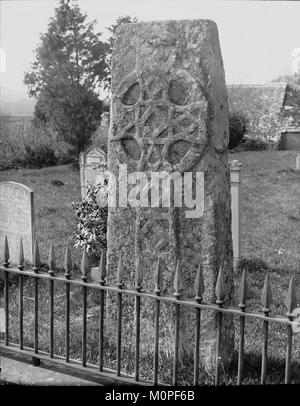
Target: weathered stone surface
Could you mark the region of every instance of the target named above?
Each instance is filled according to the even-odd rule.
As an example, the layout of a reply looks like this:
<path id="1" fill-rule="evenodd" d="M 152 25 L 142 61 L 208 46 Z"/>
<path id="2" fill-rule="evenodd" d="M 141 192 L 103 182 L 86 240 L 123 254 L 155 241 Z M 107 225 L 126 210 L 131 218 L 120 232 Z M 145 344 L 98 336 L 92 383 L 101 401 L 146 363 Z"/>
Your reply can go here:
<path id="1" fill-rule="evenodd" d="M 20 238 L 22 238 L 24 253 L 24 259 L 32 263 L 33 253 L 34 225 L 34 195 L 32 190 L 26 186 L 15 182 L 2 182 L 0 185 L 0 245 L 1 243 L 0 255 L 1 262 L 3 262 L 3 249 L 5 236 L 7 236 L 10 254 L 10 263 L 16 265 L 18 264 L 19 260 Z"/>
<path id="2" fill-rule="evenodd" d="M 233 268 L 231 226 L 230 182 L 227 153 L 228 135 L 228 114 L 227 95 L 216 24 L 206 20 L 183 20 L 132 24 L 121 26 L 117 32 L 112 61 L 112 98 L 108 153 L 108 169 L 118 178 L 119 164 L 127 164 L 128 173 L 139 171 L 148 174 L 152 171 L 181 172 L 204 172 L 204 212 L 200 218 L 186 218 L 185 208 L 139 208 L 125 207 L 109 208 L 108 225 L 108 247 L 107 260 L 108 282 L 115 284 L 119 254 L 122 254 L 125 286 L 133 287 L 135 279 L 135 261 L 139 254 L 143 272 L 143 288 L 151 293 L 154 289 L 153 274 L 159 256 L 163 267 L 163 295 L 174 295 L 173 284 L 177 260 L 181 261 L 183 280 L 183 298 L 194 298 L 193 286 L 199 264 L 203 264 L 205 284 L 204 302 L 215 302 L 215 285 L 219 268 L 223 266 L 226 285 L 226 305 L 233 299 Z M 202 323 L 203 328 L 202 343 L 203 356 L 209 358 L 213 355 L 216 329 L 214 315 L 204 312 Z M 194 340 L 194 312 L 183 309 L 181 321 L 181 352 L 192 352 Z M 162 304 L 161 348 L 168 352 L 172 349 L 174 333 L 173 318 L 173 308 Z M 147 347 L 153 342 L 153 306 L 144 303 L 142 313 L 142 346 Z M 134 329 L 128 320 L 133 313 L 133 302 L 124 299 L 124 341 L 129 344 L 134 341 Z M 232 321 L 225 318 L 223 335 L 228 356 L 233 349 Z M 111 298 L 108 324 L 115 329 L 115 307 Z"/>

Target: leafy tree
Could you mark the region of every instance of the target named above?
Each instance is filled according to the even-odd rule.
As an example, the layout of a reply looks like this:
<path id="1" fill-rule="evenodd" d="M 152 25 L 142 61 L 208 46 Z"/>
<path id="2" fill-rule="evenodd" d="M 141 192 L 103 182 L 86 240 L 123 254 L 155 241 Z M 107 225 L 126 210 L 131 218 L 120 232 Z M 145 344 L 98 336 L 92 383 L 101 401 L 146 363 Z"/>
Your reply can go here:
<path id="1" fill-rule="evenodd" d="M 237 147 L 242 140 L 247 131 L 248 121 L 247 117 L 240 111 L 230 111 L 229 114 L 229 141 L 228 148 L 231 149 Z"/>
<path id="2" fill-rule="evenodd" d="M 280 76 L 272 81 L 272 83 L 281 82 L 285 82 L 291 85 L 297 86 L 300 87 L 300 73 L 295 73 L 291 75 L 284 75 Z"/>
<path id="3" fill-rule="evenodd" d="M 104 104 L 98 98 L 99 91 L 107 79 L 109 68 L 107 62 L 107 56 L 110 46 L 100 40 L 101 34 L 94 32 L 95 21 L 87 22 L 87 15 L 81 12 L 75 0 L 70 1 L 61 0 L 59 7 L 55 9 L 55 15 L 50 20 L 47 33 L 41 35 L 41 41 L 36 50 L 36 58 L 32 65 L 30 72 L 25 73 L 24 82 L 28 87 L 30 96 L 38 98 L 35 110 L 35 117 L 49 124 L 61 138 L 72 145 L 74 153 L 78 154 L 88 144 L 91 134 L 95 130 L 100 119 Z"/>

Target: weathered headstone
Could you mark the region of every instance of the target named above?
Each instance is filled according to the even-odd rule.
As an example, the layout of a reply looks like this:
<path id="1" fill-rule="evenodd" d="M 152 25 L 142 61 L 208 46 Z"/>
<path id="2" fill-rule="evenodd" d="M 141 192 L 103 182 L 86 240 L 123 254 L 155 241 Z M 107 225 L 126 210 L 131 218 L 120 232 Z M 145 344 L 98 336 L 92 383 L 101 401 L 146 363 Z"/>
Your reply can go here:
<path id="1" fill-rule="evenodd" d="M 22 184 L 14 182 L 0 182 L 0 232 L 1 250 L 0 248 L 1 262 L 3 259 L 3 251 L 5 236 L 7 236 L 10 254 L 10 263 L 16 265 L 17 265 L 19 260 L 20 238 L 22 238 L 24 253 L 24 259 L 32 263 L 33 255 L 34 227 L 34 194 L 32 190 L 26 186 Z"/>
<path id="2" fill-rule="evenodd" d="M 101 176 L 101 172 L 106 169 L 107 162 L 106 153 L 102 150 L 94 146 L 85 152 L 82 152 L 79 159 L 80 163 L 80 171 L 81 191 L 81 195 L 83 199 L 86 195 L 88 184 L 94 185 L 97 183 L 97 179 Z"/>
<path id="3" fill-rule="evenodd" d="M 163 294 L 172 295 L 176 265 L 180 260 L 183 276 L 183 298 L 195 297 L 193 286 L 199 264 L 203 267 L 205 283 L 204 302 L 215 303 L 215 286 L 219 268 L 223 268 L 226 286 L 225 304 L 230 303 L 233 297 L 233 263 L 231 225 L 230 179 L 227 153 L 228 135 L 228 108 L 223 66 L 216 23 L 206 20 L 182 20 L 131 24 L 121 26 L 117 31 L 112 60 L 112 94 L 111 119 L 108 148 L 108 170 L 114 174 L 117 180 L 117 189 L 120 184 L 119 167 L 126 164 L 128 173 L 143 172 L 149 178 L 151 172 L 164 171 L 168 174 L 176 172 L 183 174 L 188 172 L 204 174 L 204 189 L 199 188 L 204 208 L 198 217 L 188 218 L 183 207 L 124 207 L 109 207 L 107 269 L 109 282 L 116 283 L 118 259 L 121 252 L 125 286 L 133 287 L 135 283 L 135 263 L 139 256 L 143 273 L 143 289 L 154 292 L 153 273 L 159 257 L 163 270 Z M 215 314 L 203 312 L 201 332 L 203 356 L 210 361 L 213 357 L 216 340 Z M 194 340 L 194 313 L 183 309 L 181 314 L 180 339 L 182 351 L 192 352 Z M 174 339 L 173 320 L 173 309 L 165 305 L 162 312 L 161 348 L 168 352 Z M 152 307 L 144 303 L 141 343 L 153 343 L 154 328 Z M 230 357 L 234 348 L 232 320 L 224 316 L 223 341 L 223 353 Z M 134 327 L 130 325 L 128 313 L 133 314 L 132 303 L 123 301 L 124 325 L 122 332 L 124 345 L 134 339 Z M 112 306 L 109 315 L 113 330 L 116 317 Z"/>

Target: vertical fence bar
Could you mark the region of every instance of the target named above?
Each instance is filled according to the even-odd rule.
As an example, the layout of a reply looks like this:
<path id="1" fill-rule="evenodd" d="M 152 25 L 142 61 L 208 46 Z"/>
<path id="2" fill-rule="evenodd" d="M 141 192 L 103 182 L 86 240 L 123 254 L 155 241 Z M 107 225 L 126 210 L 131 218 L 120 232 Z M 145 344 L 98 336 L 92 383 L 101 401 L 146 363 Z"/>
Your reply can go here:
<path id="1" fill-rule="evenodd" d="M 19 346 L 20 350 L 23 350 L 23 319 L 24 315 L 23 304 L 23 275 L 20 274 L 19 277 Z"/>
<path id="2" fill-rule="evenodd" d="M 87 286 L 82 286 L 82 366 L 86 368 L 86 348 L 87 328 Z M 89 270 L 89 266 L 88 261 L 86 249 L 84 249 L 83 252 L 81 266 L 81 270 L 82 274 L 81 278 L 83 282 L 87 283 L 87 275 Z"/>
<path id="3" fill-rule="evenodd" d="M 8 278 L 9 274 L 8 271 L 5 271 L 4 274 L 4 301 L 5 321 L 5 345 L 8 346 L 9 342 L 9 282 Z"/>
<path id="4" fill-rule="evenodd" d="M 285 301 L 285 305 L 287 309 L 287 316 L 290 321 L 293 321 L 294 318 L 293 311 L 297 306 L 298 301 L 295 281 L 295 277 L 292 276 L 290 280 L 287 295 Z M 292 341 L 293 335 L 292 326 L 288 324 L 287 329 L 287 343 L 286 354 L 285 377 L 285 384 L 289 384 L 291 381 L 291 368 L 292 346 Z"/>
<path id="5" fill-rule="evenodd" d="M 239 332 L 240 338 L 239 343 L 238 362 L 238 371 L 237 384 L 241 386 L 243 379 L 243 371 L 244 351 L 244 344 L 245 322 L 245 318 L 244 316 L 240 316 L 239 321 Z M 245 309 L 241 309 L 242 312 L 245 312 Z"/>
<path id="6" fill-rule="evenodd" d="M 101 288 L 100 293 L 100 303 L 99 326 L 99 371 L 101 372 L 103 371 L 104 345 L 104 314 L 105 292 Z M 106 271 L 106 250 L 102 250 L 99 267 L 99 277 L 100 275 L 99 282 L 102 287 L 103 286 L 105 285 Z"/>
<path id="7" fill-rule="evenodd" d="M 70 333 L 70 283 L 66 282 L 65 285 L 66 308 L 66 312 L 65 339 L 65 360 L 68 364 L 69 360 L 69 355 Z M 69 246 L 69 244 L 67 244 L 64 261 L 64 268 L 65 272 L 64 277 L 65 275 L 66 280 L 70 280 L 72 267 L 72 263 L 71 254 Z"/>
<path id="8" fill-rule="evenodd" d="M 69 362 L 69 358 L 70 338 L 70 284 L 68 283 L 67 282 L 65 286 L 66 304 L 66 314 L 65 337 L 65 359 L 67 363 Z M 68 279 L 71 277 L 67 278 Z"/>
<path id="9" fill-rule="evenodd" d="M 139 367 L 140 347 L 140 296 L 136 296 L 135 299 L 135 333 L 136 331 L 135 338 L 135 380 L 139 382 Z"/>
<path id="10" fill-rule="evenodd" d="M 141 300 L 140 296 L 136 295 L 135 298 L 135 353 L 135 380 L 139 382 L 139 368 L 140 348 L 140 316 Z M 135 288 L 137 292 L 140 292 L 142 288 L 142 273 L 139 254 L 137 256 L 135 274 Z"/>
<path id="11" fill-rule="evenodd" d="M 292 343 L 292 335 L 293 337 L 292 327 L 293 326 L 289 325 L 287 327 L 287 342 L 286 355 L 285 374 L 285 384 L 290 384 L 291 382 L 291 363 Z M 293 316 L 290 316 L 288 317 L 290 321 L 293 321 Z"/>
<path id="12" fill-rule="evenodd" d="M 195 340 L 194 363 L 194 386 L 198 385 L 199 381 L 199 361 L 200 339 L 201 317 L 201 308 L 196 308 L 195 317 L 196 315 L 196 321 Z M 202 267 L 200 262 L 197 272 L 194 285 L 195 299 L 196 303 L 202 303 L 202 296 L 205 290 L 204 282 L 203 273 Z"/>
<path id="13" fill-rule="evenodd" d="M 154 385 L 157 385 L 158 381 L 158 370 L 159 362 L 158 364 L 159 344 L 159 328 L 160 308 L 160 301 L 156 299 L 155 306 L 155 329 L 154 348 L 154 356 L 153 375 L 153 381 Z"/>
<path id="14" fill-rule="evenodd" d="M 175 304 L 175 332 L 174 351 L 174 355 L 173 374 L 172 385 L 175 386 L 177 385 L 178 367 L 178 359 L 179 339 L 179 332 L 180 312 L 180 304 Z"/>
<path id="15" fill-rule="evenodd" d="M 121 367 L 121 342 L 122 336 L 121 337 L 122 322 L 122 293 L 118 291 L 117 296 L 117 349 L 117 354 L 116 371 L 116 375 L 120 377 Z M 117 287 L 122 290 L 123 284 L 122 282 L 123 270 L 122 258 L 120 254 L 117 272 Z"/>
<path id="16" fill-rule="evenodd" d="M 50 312 L 49 323 L 50 335 L 49 340 L 50 354 L 50 358 L 53 358 L 54 352 L 54 281 L 50 279 L 49 282 L 49 286 L 50 306 Z"/>
<path id="17" fill-rule="evenodd" d="M 269 322 L 265 320 L 263 322 L 263 341 L 262 358 L 261 377 L 261 383 L 263 386 L 266 382 L 267 362 L 268 341 L 268 328 Z M 268 316 L 268 313 L 265 313 L 266 316 Z"/>
<path id="18" fill-rule="evenodd" d="M 223 313 L 219 312 L 217 314 L 217 334 L 216 353 L 216 360 L 215 379 L 215 385 L 219 385 L 220 377 L 220 364 L 221 356 L 220 358 L 221 350 L 221 342 L 222 322 L 222 314 Z M 222 304 L 219 304 L 219 307 L 222 307 Z"/>
<path id="19" fill-rule="evenodd" d="M 197 308 L 196 309 L 196 322 L 195 341 L 194 361 L 194 386 L 198 385 L 199 381 L 199 353 L 200 347 L 199 349 L 200 343 L 200 334 L 201 314 L 201 309 Z"/>
<path id="20" fill-rule="evenodd" d="M 36 276 L 34 279 L 34 351 L 37 355 L 38 351 L 38 308 L 38 279 Z"/>
<path id="21" fill-rule="evenodd" d="M 5 345 L 8 346 L 9 342 L 9 273 L 8 271 L 4 271 L 4 302 L 5 324 Z M 4 247 L 4 259 L 3 266 L 6 268 L 10 267 L 9 266 L 9 261 L 10 255 L 8 243 L 7 236 L 5 236 Z"/>
<path id="22" fill-rule="evenodd" d="M 23 350 L 23 316 L 24 312 L 23 307 L 23 275 L 19 274 L 19 346 L 20 350 Z M 21 272 L 24 268 L 24 254 L 22 238 L 20 238 L 19 255 L 19 263 L 18 268 Z"/>
<path id="23" fill-rule="evenodd" d="M 87 334 L 86 336 L 87 320 L 87 287 L 83 285 L 82 290 L 82 366 L 86 368 L 86 340 Z"/>
<path id="24" fill-rule="evenodd" d="M 269 324 L 268 320 L 263 320 L 263 344 L 262 353 L 261 376 L 261 383 L 263 386 L 266 382 L 267 366 L 268 359 L 267 361 L 268 345 L 268 332 Z M 270 307 L 272 303 L 272 293 L 269 275 L 267 272 L 266 276 L 262 293 L 261 299 L 263 306 L 262 310 L 265 316 L 268 317 L 270 312 Z"/>
<path id="25" fill-rule="evenodd" d="M 159 364 L 158 360 L 159 350 L 159 330 L 160 308 L 160 301 L 156 299 L 155 304 L 155 328 L 154 347 L 153 370 L 153 384 L 157 386 L 158 380 L 158 368 Z M 160 258 L 158 258 L 157 264 L 154 275 L 154 292 L 156 296 L 159 296 L 161 292 L 162 285 L 162 281 L 161 266 Z"/>
<path id="26" fill-rule="evenodd" d="M 49 278 L 49 300 L 50 304 L 49 323 L 49 342 L 50 354 L 50 358 L 53 358 L 54 354 L 54 281 L 52 278 L 54 277 L 55 261 L 53 245 L 53 243 L 51 243 L 49 254 L 48 265 L 49 265 L 49 269 L 48 273 L 51 278 L 50 280 Z"/>
<path id="27" fill-rule="evenodd" d="M 175 311 L 175 326 L 174 349 L 174 359 L 173 370 L 172 385 L 175 386 L 177 385 L 178 371 L 178 366 L 179 358 L 178 360 L 179 343 L 179 339 L 180 317 L 180 303 L 174 303 Z M 181 271 L 181 265 L 180 260 L 178 260 L 176 268 L 175 276 L 174 281 L 174 287 L 175 291 L 174 295 L 179 302 L 183 290 L 183 287 Z"/>
<path id="28" fill-rule="evenodd" d="M 243 370 L 244 352 L 245 330 L 245 318 L 242 314 L 239 319 L 239 332 L 240 338 L 239 342 L 238 363 L 238 371 L 237 384 L 241 386 L 243 379 Z M 238 306 L 243 314 L 246 310 L 246 302 L 249 296 L 248 291 L 248 287 L 245 270 L 244 269 L 241 281 L 239 287 L 238 298 L 239 302 Z"/>
<path id="29" fill-rule="evenodd" d="M 38 301 L 38 294 L 39 282 L 37 277 L 34 277 L 34 351 L 37 355 L 38 351 L 38 308 L 39 310 Z M 38 274 L 38 272 L 40 264 L 40 257 L 38 245 L 37 240 L 35 240 L 34 251 L 33 266 L 33 270 L 35 274 Z"/>
<path id="30" fill-rule="evenodd" d="M 217 314 L 217 331 L 216 354 L 215 377 L 215 385 L 219 385 L 220 377 L 220 371 L 221 351 L 221 347 L 222 321 L 223 317 L 222 312 L 219 311 Z M 221 266 L 219 271 L 215 290 L 216 296 L 216 304 L 221 308 L 223 307 L 226 290 L 225 291 L 225 286 L 223 272 L 223 266 L 222 268 Z"/>
<path id="31" fill-rule="evenodd" d="M 117 295 L 117 304 L 118 308 L 117 323 L 117 361 L 116 372 L 117 376 L 120 376 L 121 362 L 121 337 L 122 317 L 122 293 L 119 292 Z"/>

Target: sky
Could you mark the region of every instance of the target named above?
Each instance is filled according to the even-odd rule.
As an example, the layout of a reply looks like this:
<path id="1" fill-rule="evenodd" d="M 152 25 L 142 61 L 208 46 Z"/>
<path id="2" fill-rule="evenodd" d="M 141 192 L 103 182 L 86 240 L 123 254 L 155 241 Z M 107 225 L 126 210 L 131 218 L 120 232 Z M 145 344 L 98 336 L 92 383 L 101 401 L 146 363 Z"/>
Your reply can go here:
<path id="1" fill-rule="evenodd" d="M 97 20 L 97 31 L 103 32 L 103 39 L 107 39 L 108 35 L 107 27 L 114 23 L 118 17 L 126 15 L 134 16 L 143 21 L 177 19 L 212 19 L 217 23 L 227 83 L 259 84 L 268 82 L 283 74 L 291 74 L 300 46 L 300 1 L 268 1 L 160 0 L 78 0 L 80 8 L 87 13 L 89 20 Z M 23 82 L 24 72 L 28 70 L 34 59 L 34 51 L 38 44 L 40 33 L 46 32 L 50 17 L 54 15 L 54 10 L 59 4 L 58 0 L 0 0 L 0 70 L 1 98 L 15 95 L 27 97 L 27 90 Z"/>

